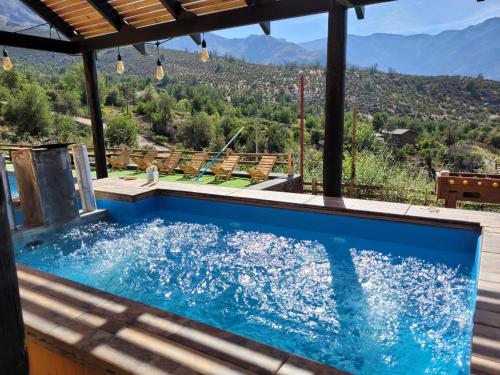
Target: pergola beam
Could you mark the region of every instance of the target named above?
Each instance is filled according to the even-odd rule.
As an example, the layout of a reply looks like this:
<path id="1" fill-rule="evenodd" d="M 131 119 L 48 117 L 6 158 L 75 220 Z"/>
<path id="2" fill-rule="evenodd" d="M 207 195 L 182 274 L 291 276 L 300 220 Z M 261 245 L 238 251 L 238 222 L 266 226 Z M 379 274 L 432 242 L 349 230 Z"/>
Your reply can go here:
<path id="1" fill-rule="evenodd" d="M 262 21 L 264 22 L 259 22 L 259 24 L 265 35 L 270 35 L 271 32 L 270 21 Z M 256 0 L 245 0 L 245 1 L 247 5 L 248 6 L 252 7 L 260 3 Z"/>
<path id="2" fill-rule="evenodd" d="M 69 39 L 72 40 L 78 35 L 73 28 L 41 1 L 37 0 L 21 0 L 23 3 L 39 15 L 43 19 L 48 23 L 54 27 Z"/>
<path id="3" fill-rule="evenodd" d="M 119 46 L 192 34 L 264 22 L 297 17 L 327 12 L 331 10 L 334 3 L 330 0 L 283 0 L 279 1 L 269 0 L 262 0 L 262 2 L 252 7 L 246 7 L 194 17 L 180 18 L 174 22 L 155 25 L 101 36 L 77 42 L 80 51 L 89 51 Z"/>
<path id="4" fill-rule="evenodd" d="M 270 35 L 271 33 L 271 23 L 270 21 L 266 21 L 264 22 L 260 22 L 259 24 L 263 31 L 265 35 Z"/>
<path id="5" fill-rule="evenodd" d="M 180 19 L 185 18 L 195 17 L 195 14 L 187 11 L 183 8 L 179 1 L 175 0 L 159 0 L 168 11 L 176 20 Z M 190 36 L 193 41 L 199 46 L 202 42 L 200 33 L 194 33 L 190 35 Z"/>
<path id="6" fill-rule="evenodd" d="M 86 0 L 114 27 L 118 31 L 120 31 L 126 23 L 118 12 L 105 0 Z"/>
<path id="7" fill-rule="evenodd" d="M 0 31 L 0 45 L 38 50 L 70 54 L 74 54 L 78 52 L 78 46 L 72 42 L 58 40 L 35 36 L 16 33 L 4 31 Z"/>
<path id="8" fill-rule="evenodd" d="M 339 4 L 347 8 L 354 8 L 357 16 L 358 20 L 360 20 L 364 19 L 365 7 L 365 5 L 360 4 L 362 5 L 356 4 L 359 2 L 354 3 L 354 1 L 350 0 L 336 0 Z"/>
<path id="9" fill-rule="evenodd" d="M 354 8 L 358 19 L 360 20 L 364 19 L 365 15 L 365 6 L 358 6 Z"/>

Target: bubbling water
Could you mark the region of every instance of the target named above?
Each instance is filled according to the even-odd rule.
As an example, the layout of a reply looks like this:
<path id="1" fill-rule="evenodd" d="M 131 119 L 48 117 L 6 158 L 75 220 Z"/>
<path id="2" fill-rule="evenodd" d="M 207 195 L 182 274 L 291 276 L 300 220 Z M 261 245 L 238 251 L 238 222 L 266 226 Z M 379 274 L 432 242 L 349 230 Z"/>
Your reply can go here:
<path id="1" fill-rule="evenodd" d="M 417 373 L 434 374 L 467 373 L 470 347 L 472 282 L 469 269 L 430 262 L 416 257 L 405 257 L 364 247 L 358 248 L 355 239 L 310 233 L 309 237 L 279 234 L 240 223 L 228 222 L 199 223 L 153 218 L 129 225 L 104 222 L 71 229 L 52 238 L 50 242 L 30 252 L 20 249 L 17 256 L 19 262 L 111 292 L 178 313 L 325 363 L 359 374 L 383 373 L 388 374 Z"/>

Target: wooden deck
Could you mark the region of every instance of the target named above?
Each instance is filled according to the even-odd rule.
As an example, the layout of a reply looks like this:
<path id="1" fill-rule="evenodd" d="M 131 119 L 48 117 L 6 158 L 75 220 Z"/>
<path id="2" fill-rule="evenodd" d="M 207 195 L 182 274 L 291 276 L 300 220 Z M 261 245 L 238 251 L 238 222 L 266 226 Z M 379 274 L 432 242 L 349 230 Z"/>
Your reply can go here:
<path id="1" fill-rule="evenodd" d="M 286 193 L 162 182 L 155 185 L 142 180 L 124 181 L 116 177 L 94 181 L 94 188 L 98 199 L 111 199 L 131 202 L 159 195 L 170 195 L 281 208 L 287 208 L 394 221 L 463 228 L 482 232 L 481 259 L 476 311 L 474 317 L 474 334 L 471 372 L 475 374 L 500 374 L 500 214 L 453 209 L 426 207 L 395 203 L 334 198 Z M 188 322 L 171 314 L 97 291 L 96 298 L 100 298 L 103 306 L 111 299 L 110 307 L 116 304 L 126 306 L 131 313 L 111 313 L 98 309 L 100 315 L 90 310 L 73 319 L 88 322 L 105 322 L 97 328 L 102 332 L 90 341 L 103 346 L 110 340 L 111 349 L 122 350 L 112 345 L 124 345 L 125 354 L 131 349 L 126 347 L 132 343 L 133 353 L 144 353 L 127 360 L 139 369 L 145 369 L 152 365 L 164 369 L 179 366 L 173 373 L 190 373 L 195 370 L 204 373 L 226 373 L 209 366 L 226 366 L 227 372 L 240 371 L 247 373 L 312 374 L 342 373 L 297 357 L 287 355 L 274 349 L 195 322 Z M 36 271 L 21 268 L 20 279 L 24 287 L 36 288 L 37 292 L 55 293 L 47 289 L 27 284 L 26 275 L 47 278 L 56 278 L 45 274 L 36 275 Z M 93 355 L 102 356 L 109 366 L 119 366 L 123 364 L 110 350 L 93 350 Z M 33 318 L 33 313 L 27 306 L 25 315 L 29 336 L 36 337 L 36 332 L 42 332 L 35 326 L 40 322 Z M 188 354 L 200 356 L 208 367 L 192 369 Z M 49 333 L 52 340 L 62 340 L 65 336 L 65 328 L 57 329 L 53 326 Z M 171 354 L 178 352 L 177 344 L 183 345 L 179 361 L 172 364 Z M 155 352 L 153 361 L 144 361 L 150 350 Z M 75 283 L 57 278 L 57 282 L 75 287 Z M 24 293 L 23 303 L 33 306 Z M 78 306 L 82 303 L 76 298 L 71 300 Z M 88 343 L 84 341 L 83 349 L 88 348 Z M 147 316 L 147 322 L 138 319 Z M 78 286 L 88 292 L 88 287 Z M 156 373 L 144 371 L 136 373 Z M 170 340 L 176 341 L 174 347 Z M 140 305 L 141 314 L 137 314 Z M 103 340 L 100 335 L 108 339 Z"/>

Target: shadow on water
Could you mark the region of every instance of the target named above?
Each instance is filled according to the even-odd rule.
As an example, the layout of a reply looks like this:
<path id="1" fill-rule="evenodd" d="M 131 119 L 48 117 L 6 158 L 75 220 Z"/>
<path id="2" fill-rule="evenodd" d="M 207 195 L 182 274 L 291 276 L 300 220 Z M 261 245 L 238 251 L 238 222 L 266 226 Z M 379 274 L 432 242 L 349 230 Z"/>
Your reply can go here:
<path id="1" fill-rule="evenodd" d="M 350 350 L 335 351 L 338 353 L 345 353 L 345 357 L 336 359 L 337 363 L 346 364 L 350 363 L 355 368 L 347 368 L 348 371 L 355 371 L 356 373 L 364 368 L 366 359 L 363 353 L 367 351 L 366 344 L 379 346 L 376 341 L 370 342 L 367 339 L 366 334 L 368 322 L 368 302 L 362 286 L 359 281 L 358 276 L 349 245 L 343 238 L 334 238 L 325 245 L 327 251 L 332 279 L 332 286 L 337 304 L 336 306 L 339 325 L 338 336 L 341 340 L 338 345 L 344 347 L 349 346 Z M 360 346 L 363 346 L 363 350 L 360 350 Z"/>

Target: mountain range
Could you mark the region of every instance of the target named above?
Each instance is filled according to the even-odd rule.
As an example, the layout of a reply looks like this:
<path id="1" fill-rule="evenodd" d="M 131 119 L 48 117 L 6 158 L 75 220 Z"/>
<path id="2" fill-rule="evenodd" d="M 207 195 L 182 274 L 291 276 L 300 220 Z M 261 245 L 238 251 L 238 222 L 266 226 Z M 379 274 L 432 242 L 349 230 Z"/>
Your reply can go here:
<path id="1" fill-rule="evenodd" d="M 500 80 L 500 17 L 495 17 L 465 29 L 444 31 L 436 35 L 421 34 L 417 35 L 404 35 L 379 33 L 366 36 L 348 35 L 347 60 L 349 64 L 364 67 L 373 67 L 386 72 L 391 71 L 406 74 L 434 76 L 441 75 L 483 76 L 490 79 Z M 245 38 L 225 38 L 213 33 L 207 33 L 205 37 L 210 51 L 219 55 L 226 55 L 241 59 L 251 63 L 280 65 L 287 64 L 317 64 L 324 65 L 326 61 L 326 38 L 300 43 L 290 42 L 284 39 L 261 35 L 252 35 Z M 18 0 L 0 0 L 0 29 L 17 29 L 21 26 L 36 24 L 42 22 Z M 164 46 L 167 48 L 194 52 L 200 48 L 188 37 L 180 37 L 170 41 Z"/>
<path id="2" fill-rule="evenodd" d="M 422 34 L 412 35 L 385 34 L 381 33 L 366 36 L 348 35 L 347 60 L 350 64 L 362 67 L 376 67 L 383 72 L 395 71 L 399 73 L 430 76 L 441 75 L 483 76 L 490 79 L 500 80 L 500 16 L 462 30 L 452 30 L 433 35 Z M 210 33 L 205 36 L 210 49 L 220 55 L 228 55 L 254 63 L 265 64 L 309 64 L 314 63 L 325 64 L 327 39 L 325 38 L 297 44 L 265 35 L 252 35 L 246 38 L 229 39 Z M 194 52 L 199 48 L 186 36 L 167 42 L 168 48 Z"/>

